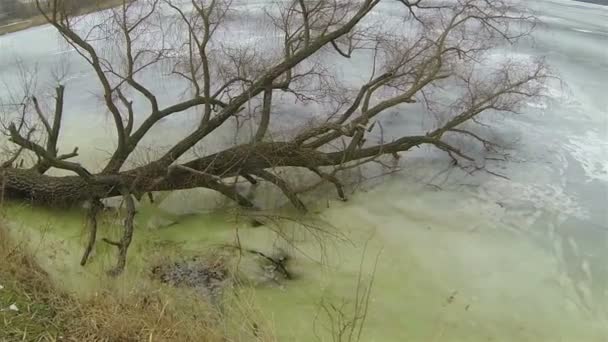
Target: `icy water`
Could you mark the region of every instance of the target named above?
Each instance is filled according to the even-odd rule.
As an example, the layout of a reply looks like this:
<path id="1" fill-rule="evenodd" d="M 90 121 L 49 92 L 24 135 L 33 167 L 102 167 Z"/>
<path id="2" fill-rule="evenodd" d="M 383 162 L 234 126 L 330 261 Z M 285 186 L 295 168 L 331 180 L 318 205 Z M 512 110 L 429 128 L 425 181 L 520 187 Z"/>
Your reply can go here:
<path id="1" fill-rule="evenodd" d="M 358 276 L 362 272 L 366 282 L 378 257 L 366 326 L 361 341 L 608 341 L 608 147 L 608 7 L 569 0 L 544 0 L 530 2 L 543 21 L 534 34 L 534 40 L 496 53 L 497 58 L 543 56 L 562 80 L 549 82 L 546 98 L 528 104 L 521 114 L 494 119 L 493 134 L 511 144 L 512 161 L 488 166 L 510 180 L 480 174 L 470 177 L 454 171 L 442 173 L 448 162 L 443 155 L 419 149 L 403 161 L 404 171 L 374 183 L 355 193 L 347 203 L 335 201 L 332 191 L 323 192 L 314 204 L 314 219 L 326 221 L 324 227 L 349 237 L 349 241 L 325 238 L 322 251 L 313 235 L 298 231 L 293 270 L 297 279 L 275 286 L 255 289 L 253 298 L 282 341 L 330 340 L 323 331 L 329 320 L 320 313 L 320 303 L 341 303 L 354 300 Z M 15 60 L 18 56 L 29 71 L 38 65 L 40 87 L 51 85 L 53 70 L 69 64 L 68 103 L 63 141 L 67 150 L 77 143 L 89 167 L 100 164 L 107 156 L 109 119 L 100 113 L 91 72 L 60 42 L 51 28 L 41 27 L 0 37 L 0 77 L 10 85 L 16 74 Z M 222 204 L 222 200 L 209 193 L 173 194 L 163 202 L 163 212 L 147 205 L 141 208 L 129 272 L 135 277 L 147 260 L 164 249 L 169 254 L 194 253 L 214 244 L 234 241 L 238 230 L 239 240 L 248 246 L 262 250 L 288 246 L 267 228 L 250 228 L 229 212 L 199 213 Z M 71 248 L 82 244 L 82 212 L 61 213 L 13 205 L 7 211 L 15 229 L 23 232 L 40 250 L 41 259 L 68 288 L 95 288 L 100 276 L 96 274 L 113 260 L 100 248 L 90 268 L 77 268 L 79 250 L 70 253 Z M 178 136 L 187 125 L 187 114 L 185 120 L 162 123 L 163 141 Z M 162 217 L 177 221 L 176 225 L 160 229 L 150 229 L 150 222 Z M 264 1 L 253 1 L 237 8 L 255 17 Z M 276 199 L 271 193 L 259 201 L 271 203 Z M 397 122 L 387 126 L 406 129 Z M 221 145 L 228 138 L 214 137 Z M 149 146 L 157 146 L 160 142 L 150 139 Z M 158 79 L 159 87 L 172 88 Z"/>

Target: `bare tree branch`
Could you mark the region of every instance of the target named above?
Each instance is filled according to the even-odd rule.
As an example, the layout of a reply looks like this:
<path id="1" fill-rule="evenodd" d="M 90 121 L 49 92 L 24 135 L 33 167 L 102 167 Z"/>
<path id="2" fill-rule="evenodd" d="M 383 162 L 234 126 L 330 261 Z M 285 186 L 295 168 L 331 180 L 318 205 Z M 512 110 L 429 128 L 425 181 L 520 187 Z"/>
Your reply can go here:
<path id="1" fill-rule="evenodd" d="M 101 88 L 104 104 L 112 119 L 117 136 L 116 147 L 103 169 L 93 174 L 78 163 L 66 160 L 78 157 L 78 150 L 60 155 L 58 149 L 64 106 L 64 86 L 55 88 L 55 113 L 45 113 L 45 99 L 36 95 L 34 77 L 25 71 L 23 93 L 12 97 L 8 111 L 4 110 L 0 122 L 11 142 L 10 157 L 0 166 L 2 183 L 10 196 L 46 203 L 76 203 L 120 196 L 127 209 L 121 241 L 103 240 L 119 249 L 115 274 L 123 270 L 133 231 L 134 199 L 158 191 L 209 188 L 247 208 L 255 209 L 254 201 L 239 193 L 242 177 L 254 186 L 260 178 L 275 185 L 300 212 L 307 209 L 286 177 L 278 175 L 274 170 L 307 169 L 335 187 L 339 198 L 346 201 L 344 175 L 374 162 L 390 173 L 399 168 L 385 163 L 385 156 L 397 159 L 413 148 L 427 145 L 445 152 L 454 164 L 471 173 L 480 171 L 503 176 L 486 169 L 483 160 L 457 141 L 461 138 L 492 151 L 497 147 L 483 132 L 469 128 L 468 123 L 478 123 L 484 113 L 515 114 L 524 102 L 539 95 L 548 73 L 542 61 L 488 61 L 492 49 L 519 41 L 534 25 L 534 19 L 504 0 L 415 1 L 401 0 L 387 3 L 391 16 L 379 12 L 380 0 L 293 0 L 269 4 L 262 19 L 240 22 L 248 30 L 264 29 L 265 42 L 243 39 L 231 43 L 229 33 L 238 11 L 230 11 L 231 0 L 192 1 L 188 4 L 172 0 L 127 1 L 84 29 L 59 0 L 36 1 L 37 9 L 94 71 Z M 182 135 L 136 166 L 127 166 L 161 121 L 179 118 L 179 113 L 200 115 Z M 14 163 L 28 150 L 40 160 L 31 170 L 14 167 Z M 384 129 L 387 125 L 409 123 L 419 119 L 425 123 L 417 129 L 407 126 L 408 133 Z M 165 76 L 172 88 L 169 94 L 146 76 Z M 66 169 L 76 174 L 58 178 L 43 174 L 50 168 Z M 216 144 L 211 136 L 231 136 L 233 144 Z M 92 229 L 83 261 L 85 264 L 96 237 Z"/>

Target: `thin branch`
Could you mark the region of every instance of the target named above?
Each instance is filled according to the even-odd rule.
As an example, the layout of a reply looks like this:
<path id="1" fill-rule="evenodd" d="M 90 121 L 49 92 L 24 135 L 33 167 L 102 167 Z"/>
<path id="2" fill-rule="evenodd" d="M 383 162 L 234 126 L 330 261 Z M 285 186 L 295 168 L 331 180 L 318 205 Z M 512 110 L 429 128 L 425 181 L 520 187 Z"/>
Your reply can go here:
<path id="1" fill-rule="evenodd" d="M 272 87 L 268 87 L 264 92 L 263 99 L 263 106 L 262 110 L 260 123 L 257 131 L 254 138 L 254 142 L 262 141 L 269 127 L 271 111 L 272 97 L 273 90 Z"/>
<path id="2" fill-rule="evenodd" d="M 310 168 L 311 172 L 312 171 L 324 180 L 332 183 L 335 187 L 339 197 L 341 200 L 345 201 L 348 199 L 345 195 L 344 188 L 342 184 L 339 180 L 339 179 L 334 176 L 330 174 L 325 173 L 318 169 L 319 168 Z"/>
<path id="3" fill-rule="evenodd" d="M 90 207 L 87 214 L 87 225 L 89 229 L 89 235 L 88 242 L 80 262 L 80 266 L 85 266 L 94 247 L 96 241 L 98 221 L 97 220 L 98 213 L 103 209 L 103 205 L 99 199 L 93 199 L 90 203 Z"/>
<path id="4" fill-rule="evenodd" d="M 279 177 L 274 174 L 264 170 L 254 170 L 256 171 L 251 171 L 251 173 L 277 186 L 290 201 L 295 208 L 301 212 L 306 213 L 307 209 L 303 202 L 301 201 L 291 187 L 286 181 Z"/>
<path id="5" fill-rule="evenodd" d="M 9 128 L 11 141 L 16 144 L 35 153 L 42 158 L 52 166 L 59 169 L 69 170 L 77 174 L 86 180 L 92 180 L 92 174 L 79 164 L 58 159 L 41 146 L 28 140 L 19 134 L 14 124 L 10 124 Z"/>
<path id="6" fill-rule="evenodd" d="M 125 189 L 121 189 L 121 193 L 123 194 L 123 200 L 126 206 L 126 216 L 123 225 L 123 233 L 120 242 L 115 242 L 105 239 L 102 241 L 115 246 L 118 248 L 118 258 L 115 268 L 109 271 L 109 274 L 113 276 L 118 276 L 123 272 L 126 265 L 127 252 L 132 240 L 134 227 L 134 219 L 136 214 L 135 203 L 132 194 Z"/>

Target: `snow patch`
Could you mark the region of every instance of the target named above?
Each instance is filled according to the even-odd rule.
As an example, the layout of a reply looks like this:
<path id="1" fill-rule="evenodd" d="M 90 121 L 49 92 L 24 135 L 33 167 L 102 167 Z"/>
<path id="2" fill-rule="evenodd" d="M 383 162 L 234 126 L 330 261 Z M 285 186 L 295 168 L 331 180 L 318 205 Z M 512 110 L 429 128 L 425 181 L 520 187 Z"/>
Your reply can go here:
<path id="1" fill-rule="evenodd" d="M 540 102 L 528 102 L 526 103 L 528 107 L 540 109 L 547 109 L 548 105 L 546 103 Z"/>
<path id="2" fill-rule="evenodd" d="M 562 187 L 558 185 L 530 185 L 499 179 L 484 184 L 479 190 L 479 194 L 483 198 L 494 201 L 499 201 L 508 208 L 516 210 L 525 208 L 527 211 L 531 211 L 530 215 L 536 218 L 541 211 L 559 213 L 560 219 L 567 217 L 575 217 L 580 219 L 584 219 L 588 218 L 589 214 L 585 208 L 581 207 L 576 199 L 568 195 Z"/>
<path id="3" fill-rule="evenodd" d="M 600 137 L 596 132 L 589 131 L 583 136 L 572 136 L 568 138 L 568 142 L 564 145 L 565 149 L 570 153 L 572 157 L 578 161 L 584 170 L 589 182 L 594 180 L 598 180 L 604 182 L 608 182 L 608 142 Z"/>

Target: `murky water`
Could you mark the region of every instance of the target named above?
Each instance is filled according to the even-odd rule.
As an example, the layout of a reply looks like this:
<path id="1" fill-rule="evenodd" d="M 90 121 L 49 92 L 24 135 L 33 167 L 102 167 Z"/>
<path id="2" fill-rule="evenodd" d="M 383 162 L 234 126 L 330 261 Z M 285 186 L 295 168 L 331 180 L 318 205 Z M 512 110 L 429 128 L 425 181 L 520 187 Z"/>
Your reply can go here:
<path id="1" fill-rule="evenodd" d="M 140 210 L 127 280 L 141 275 L 142 267 L 160 254 L 197 253 L 213 245 L 240 240 L 244 245 L 266 251 L 278 246 L 292 251 L 296 258 L 291 266 L 297 278 L 281 285 L 255 289 L 255 300 L 274 327 L 281 341 L 309 341 L 322 334 L 328 320 L 319 308 L 322 302 L 353 304 L 360 272 L 367 282 L 379 255 L 363 341 L 608 341 L 608 211 L 608 84 L 608 8 L 566 0 L 546 0 L 533 3 L 544 21 L 534 34 L 535 40 L 496 54 L 519 57 L 544 56 L 563 81 L 549 82 L 548 96 L 531 104 L 519 115 L 494 119 L 494 134 L 512 145 L 512 161 L 488 166 L 510 180 L 479 174 L 472 177 L 454 171 L 442 172 L 448 165 L 443 156 L 423 148 L 403 159 L 403 172 L 372 183 L 355 193 L 346 204 L 335 200 L 331 190 L 316 193 L 313 219 L 325 221 L 321 249 L 318 235 L 282 222 L 278 227 L 297 237 L 295 246 L 288 245 L 267 227 L 252 228 L 232 211 L 207 211 L 224 205 L 223 200 L 208 192 L 173 193 L 162 204 L 163 210 L 145 204 Z M 84 157 L 80 161 L 91 167 L 101 164 L 111 147 L 108 117 L 100 115 L 92 75 L 59 41 L 51 28 L 42 27 L 0 37 L 0 79 L 9 80 L 15 76 L 14 58 L 18 55 L 29 68 L 38 62 L 40 86 L 49 86 L 51 71 L 66 58 L 70 62 L 65 126 L 62 142 L 67 150 L 77 143 Z M 6 209 L 15 230 L 24 232 L 58 280 L 71 289 L 95 288 L 112 261 L 111 249 L 100 245 L 91 265 L 84 269 L 78 268 L 82 231 L 84 216 L 82 212 L 55 212 L 12 204 Z M 179 136 L 194 113 L 186 113 L 181 120 L 164 122 L 159 129 L 169 134 L 161 139 L 168 141 Z M 105 236 L 117 233 L 109 216 L 101 234 Z M 272 192 L 257 199 L 264 203 L 278 201 Z M 176 221 L 171 227 L 155 228 L 154 222 Z M 215 136 L 218 146 L 229 141 L 227 137 Z M 262 1 L 247 5 L 251 15 Z M 409 128 L 396 122 L 391 124 L 396 130 Z M 70 93 L 68 89 L 87 89 L 85 93 Z M 158 146 L 158 138 L 148 141 L 149 146 Z M 158 87 L 172 88 L 158 79 Z"/>

